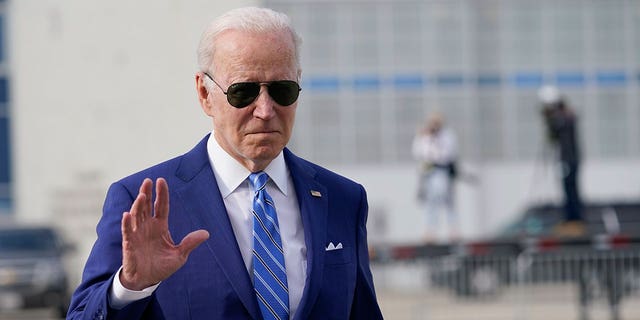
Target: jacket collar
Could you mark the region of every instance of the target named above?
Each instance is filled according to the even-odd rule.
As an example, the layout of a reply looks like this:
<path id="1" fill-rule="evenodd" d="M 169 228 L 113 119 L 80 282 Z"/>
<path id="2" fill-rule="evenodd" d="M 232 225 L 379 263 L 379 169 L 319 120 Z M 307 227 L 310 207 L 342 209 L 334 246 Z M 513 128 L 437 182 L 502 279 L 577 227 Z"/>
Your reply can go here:
<path id="1" fill-rule="evenodd" d="M 210 231 L 210 238 L 204 243 L 224 271 L 225 275 L 251 316 L 256 319 L 261 318 L 259 309 L 251 280 L 247 272 L 219 189 L 209 161 L 207 150 L 208 134 L 190 151 L 183 156 L 175 175 L 186 183 L 175 192 L 191 218 L 195 229 L 201 228 Z M 304 290 L 299 307 L 294 319 L 303 319 L 307 318 L 318 296 L 322 280 L 322 266 L 324 262 L 324 251 L 328 210 L 328 193 L 326 188 L 316 180 L 316 171 L 308 162 L 296 156 L 286 148 L 283 151 L 286 164 L 291 174 L 298 199 L 304 228 L 307 251 L 307 276 Z"/>
<path id="2" fill-rule="evenodd" d="M 204 229 L 209 231 L 210 237 L 204 244 L 217 262 L 229 282 L 235 291 L 250 315 L 255 319 L 261 319 L 261 315 L 250 278 L 247 272 L 219 189 L 208 158 L 207 149 L 208 134 L 190 151 L 183 156 L 175 175 L 186 183 L 175 191 L 180 203 L 184 206 L 185 212 L 189 213 L 194 229 Z"/>

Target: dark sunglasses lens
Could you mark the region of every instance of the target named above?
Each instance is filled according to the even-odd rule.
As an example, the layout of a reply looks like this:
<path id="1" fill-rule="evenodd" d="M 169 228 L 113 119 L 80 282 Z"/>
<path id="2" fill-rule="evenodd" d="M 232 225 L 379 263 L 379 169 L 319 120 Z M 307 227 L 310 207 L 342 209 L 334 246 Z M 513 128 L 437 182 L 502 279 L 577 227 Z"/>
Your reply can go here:
<path id="1" fill-rule="evenodd" d="M 282 106 L 288 106 L 294 103 L 298 99 L 300 88 L 296 82 L 287 80 L 281 81 L 275 81 L 270 83 L 268 90 L 269 94 L 275 102 Z"/>
<path id="2" fill-rule="evenodd" d="M 233 84 L 228 88 L 227 95 L 227 99 L 229 103 L 233 106 L 237 108 L 242 108 L 247 106 L 253 102 L 259 94 L 260 90 L 260 85 L 257 83 L 251 83 L 247 82 L 245 83 L 237 83 Z"/>

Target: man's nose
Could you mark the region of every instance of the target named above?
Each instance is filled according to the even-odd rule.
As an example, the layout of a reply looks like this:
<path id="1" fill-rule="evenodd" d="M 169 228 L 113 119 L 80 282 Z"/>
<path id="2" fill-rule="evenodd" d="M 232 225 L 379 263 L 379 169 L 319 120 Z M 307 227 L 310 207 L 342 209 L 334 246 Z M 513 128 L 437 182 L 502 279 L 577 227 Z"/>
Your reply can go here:
<path id="1" fill-rule="evenodd" d="M 259 94 L 255 101 L 255 108 L 253 113 L 255 117 L 265 119 L 269 119 L 275 116 L 275 111 L 276 103 L 271 97 L 268 92 L 268 87 L 266 84 L 262 84 L 260 90 Z"/>

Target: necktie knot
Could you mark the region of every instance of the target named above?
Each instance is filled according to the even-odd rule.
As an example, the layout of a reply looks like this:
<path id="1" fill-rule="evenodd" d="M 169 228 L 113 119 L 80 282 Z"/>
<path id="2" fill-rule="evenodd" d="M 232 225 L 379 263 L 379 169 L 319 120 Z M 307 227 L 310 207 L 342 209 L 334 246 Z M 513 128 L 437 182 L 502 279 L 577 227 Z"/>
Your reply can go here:
<path id="1" fill-rule="evenodd" d="M 261 171 L 253 173 L 252 172 L 249 176 L 249 181 L 255 192 L 257 192 L 261 191 L 265 187 L 269 177 L 265 172 Z"/>

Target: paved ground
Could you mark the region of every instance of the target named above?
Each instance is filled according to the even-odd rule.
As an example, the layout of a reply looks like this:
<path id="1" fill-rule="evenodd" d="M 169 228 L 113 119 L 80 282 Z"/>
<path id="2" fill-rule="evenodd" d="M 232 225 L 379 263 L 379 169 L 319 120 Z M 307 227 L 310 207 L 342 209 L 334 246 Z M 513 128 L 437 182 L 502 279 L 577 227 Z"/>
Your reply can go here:
<path id="1" fill-rule="evenodd" d="M 378 295 L 385 319 L 398 320 L 521 320 L 564 320 L 579 319 L 576 304 L 566 300 L 557 298 L 567 289 L 550 287 L 548 288 L 536 288 L 527 293 L 536 296 L 526 302 L 518 299 L 526 297 L 522 292 L 506 292 L 504 296 L 496 299 L 466 300 L 460 300 L 452 297 L 444 292 L 434 293 L 402 291 L 388 289 L 378 290 Z M 36 310 L 25 312 L 0 313 L 0 320 L 57 320 L 49 310 Z M 640 320 L 640 297 L 636 297 L 625 300 L 621 309 L 621 320 Z M 610 319 L 606 304 L 601 300 L 590 307 L 590 320 L 603 320 Z"/>
<path id="2" fill-rule="evenodd" d="M 578 292 L 575 283 L 537 284 L 529 284 L 504 288 L 494 295 L 477 298 L 458 298 L 451 291 L 435 287 L 430 283 L 428 274 L 423 266 L 414 264 L 397 264 L 385 266 L 372 266 L 378 296 L 385 319 L 402 320 L 536 320 L 582 320 L 577 296 Z M 620 306 L 620 320 L 640 320 L 640 292 L 636 292 L 632 295 L 624 298 Z M 603 294 L 595 292 L 596 298 L 589 305 L 587 311 L 590 320 L 606 320 L 611 319 L 610 309 Z"/>
<path id="3" fill-rule="evenodd" d="M 448 292 L 438 291 L 427 292 L 423 291 L 390 289 L 380 288 L 378 292 L 379 299 L 385 318 L 393 320 L 525 320 L 563 320 L 580 319 L 576 303 L 569 300 L 571 290 L 565 286 L 548 286 L 535 288 L 522 288 L 504 291 L 499 297 L 487 299 L 458 299 L 451 296 Z M 0 320 L 57 320 L 49 310 L 36 310 L 24 312 L 0 313 Z M 624 300 L 621 310 L 621 320 L 640 320 L 640 295 Z M 610 319 L 605 301 L 596 301 L 590 308 L 590 320 L 603 320 Z"/>
<path id="4" fill-rule="evenodd" d="M 470 319 L 479 320 L 535 320 L 539 319 L 550 320 L 563 320 L 580 319 L 577 301 L 570 286 L 559 286 L 522 287 L 503 291 L 498 296 L 481 299 L 463 299 L 454 297 L 448 292 L 434 290 L 430 292 L 379 288 L 378 293 L 379 300 L 386 319 L 401 320 L 466 320 Z M 640 320 L 640 294 L 623 300 L 621 308 L 621 320 Z M 589 305 L 589 320 L 600 320 L 611 319 L 608 306 L 602 298 Z"/>
<path id="5" fill-rule="evenodd" d="M 55 317 L 52 311 L 43 309 L 34 310 L 24 311 L 0 312 L 0 320 L 59 320 L 59 318 Z"/>
<path id="6" fill-rule="evenodd" d="M 580 319 L 575 291 L 571 285 L 547 285 L 525 286 L 503 290 L 497 296 L 480 299 L 461 299 L 455 297 L 447 291 L 433 288 L 428 289 L 411 287 L 401 282 L 397 282 L 391 286 L 387 283 L 377 288 L 379 300 L 385 319 L 398 320 L 549 320 L 565 320 Z M 37 310 L 21 312 L 0 312 L 0 320 L 57 320 L 52 311 L 48 310 Z M 621 320 L 640 320 L 640 292 L 623 300 L 621 307 Z M 604 299 L 599 299 L 589 306 L 589 320 L 606 320 L 611 319 L 608 307 Z"/>

